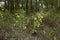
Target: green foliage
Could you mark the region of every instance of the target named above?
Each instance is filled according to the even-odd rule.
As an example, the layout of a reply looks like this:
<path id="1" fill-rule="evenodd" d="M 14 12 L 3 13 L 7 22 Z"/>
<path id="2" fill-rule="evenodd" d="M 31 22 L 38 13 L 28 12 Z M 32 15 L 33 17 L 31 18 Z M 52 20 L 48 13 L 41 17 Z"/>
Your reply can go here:
<path id="1" fill-rule="evenodd" d="M 15 37 L 17 37 L 21 35 L 21 34 L 20 30 L 15 30 Z"/>
<path id="2" fill-rule="evenodd" d="M 6 40 L 7 38 L 9 35 L 9 33 L 8 32 L 3 33 L 5 34 L 4 38 L 5 37 Z"/>
<path id="3" fill-rule="evenodd" d="M 5 37 L 8 37 L 9 36 L 9 32 L 13 28 L 15 31 L 14 32 L 15 32 L 15 34 L 14 33 L 15 37 L 17 37 L 21 35 L 21 29 L 22 31 L 27 30 L 27 32 L 29 32 L 30 34 L 33 34 L 38 32 L 38 29 L 40 29 L 39 32 L 41 31 L 41 29 L 44 29 L 47 26 L 47 29 L 44 30 L 42 30 L 43 31 L 42 34 L 45 34 L 46 32 L 47 36 L 48 36 L 53 39 L 52 40 L 57 40 L 57 35 L 56 35 L 57 34 L 57 31 L 60 31 L 58 30 L 60 28 L 59 26 L 60 26 L 60 8 L 58 7 L 59 5 L 58 5 L 59 4 L 57 0 L 54 0 L 52 1 L 52 0 L 39 0 L 39 2 L 37 0 L 33 1 L 31 0 L 31 1 L 30 0 L 18 0 L 16 1 L 16 0 L 10 0 L 10 1 L 8 0 L 9 2 L 8 4 L 11 4 L 11 5 L 8 5 L 7 4 L 4 7 L 7 6 L 6 8 L 3 8 L 4 10 L 0 11 L 0 25 L 2 30 L 5 30 L 3 31 L 5 35 Z M 20 2 L 20 4 L 22 5 L 22 7 L 19 7 L 20 5 L 19 5 L 19 2 Z M 45 5 L 45 8 L 43 8 L 43 5 Z M 15 5 L 14 7 L 13 5 Z M 42 4 L 40 5 L 40 4 Z M 10 6 L 8 7 L 8 6 Z M 47 15 L 46 15 L 47 14 Z M 16 40 L 16 39 L 15 39 Z"/>

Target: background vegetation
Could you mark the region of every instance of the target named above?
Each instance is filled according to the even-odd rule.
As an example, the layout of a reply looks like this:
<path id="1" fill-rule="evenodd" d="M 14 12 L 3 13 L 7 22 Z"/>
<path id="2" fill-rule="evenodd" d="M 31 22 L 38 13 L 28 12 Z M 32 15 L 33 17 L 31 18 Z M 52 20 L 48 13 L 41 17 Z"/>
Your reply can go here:
<path id="1" fill-rule="evenodd" d="M 0 40 L 60 40 L 60 0 L 0 0 Z"/>

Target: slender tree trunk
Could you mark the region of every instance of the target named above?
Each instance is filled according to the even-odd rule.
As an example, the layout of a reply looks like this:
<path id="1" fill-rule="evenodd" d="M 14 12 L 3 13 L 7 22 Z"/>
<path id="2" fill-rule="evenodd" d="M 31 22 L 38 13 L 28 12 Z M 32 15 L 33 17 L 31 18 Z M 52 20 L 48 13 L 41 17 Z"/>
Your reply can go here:
<path id="1" fill-rule="evenodd" d="M 20 1 L 19 0 L 15 0 L 15 9 L 18 10 L 19 8 L 19 3 Z"/>
<path id="2" fill-rule="evenodd" d="M 26 0 L 26 15 L 28 15 L 29 14 L 28 9 L 28 0 Z"/>
<path id="3" fill-rule="evenodd" d="M 60 0 L 58 0 L 58 7 L 60 7 Z"/>
<path id="4" fill-rule="evenodd" d="M 36 1 L 36 10 L 37 12 L 37 7 L 38 3 L 37 5 L 37 0 Z"/>
<path id="5" fill-rule="evenodd" d="M 30 2 L 30 7 L 31 13 L 33 11 L 32 0 Z"/>

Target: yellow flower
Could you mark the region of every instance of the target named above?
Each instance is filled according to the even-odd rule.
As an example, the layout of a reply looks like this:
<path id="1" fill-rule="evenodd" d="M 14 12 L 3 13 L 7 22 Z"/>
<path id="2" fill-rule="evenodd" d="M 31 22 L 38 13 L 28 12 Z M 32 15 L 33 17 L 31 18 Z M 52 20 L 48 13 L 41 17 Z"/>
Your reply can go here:
<path id="1" fill-rule="evenodd" d="M 34 31 L 37 32 L 37 30 Z"/>
<path id="2" fill-rule="evenodd" d="M 17 19 L 18 18 L 21 16 L 17 15 Z"/>
<path id="3" fill-rule="evenodd" d="M 37 20 L 36 16 L 34 19 L 35 20 Z"/>
<path id="4" fill-rule="evenodd" d="M 26 29 L 26 26 L 23 28 Z"/>
<path id="5" fill-rule="evenodd" d="M 43 18 L 43 16 L 40 17 Z"/>
<path id="6" fill-rule="evenodd" d="M 37 27 L 39 28 L 39 24 Z"/>
<path id="7" fill-rule="evenodd" d="M 40 19 L 40 22 L 42 22 L 42 19 Z"/>
<path id="8" fill-rule="evenodd" d="M 16 24 L 13 24 L 14 27 Z"/>

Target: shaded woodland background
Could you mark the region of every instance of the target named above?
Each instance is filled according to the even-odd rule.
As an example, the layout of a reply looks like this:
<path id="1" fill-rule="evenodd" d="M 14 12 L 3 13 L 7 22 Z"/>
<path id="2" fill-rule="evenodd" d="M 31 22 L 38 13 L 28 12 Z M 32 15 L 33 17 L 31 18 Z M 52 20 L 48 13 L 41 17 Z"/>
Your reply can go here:
<path id="1" fill-rule="evenodd" d="M 60 0 L 0 0 L 0 40 L 60 40 Z"/>

